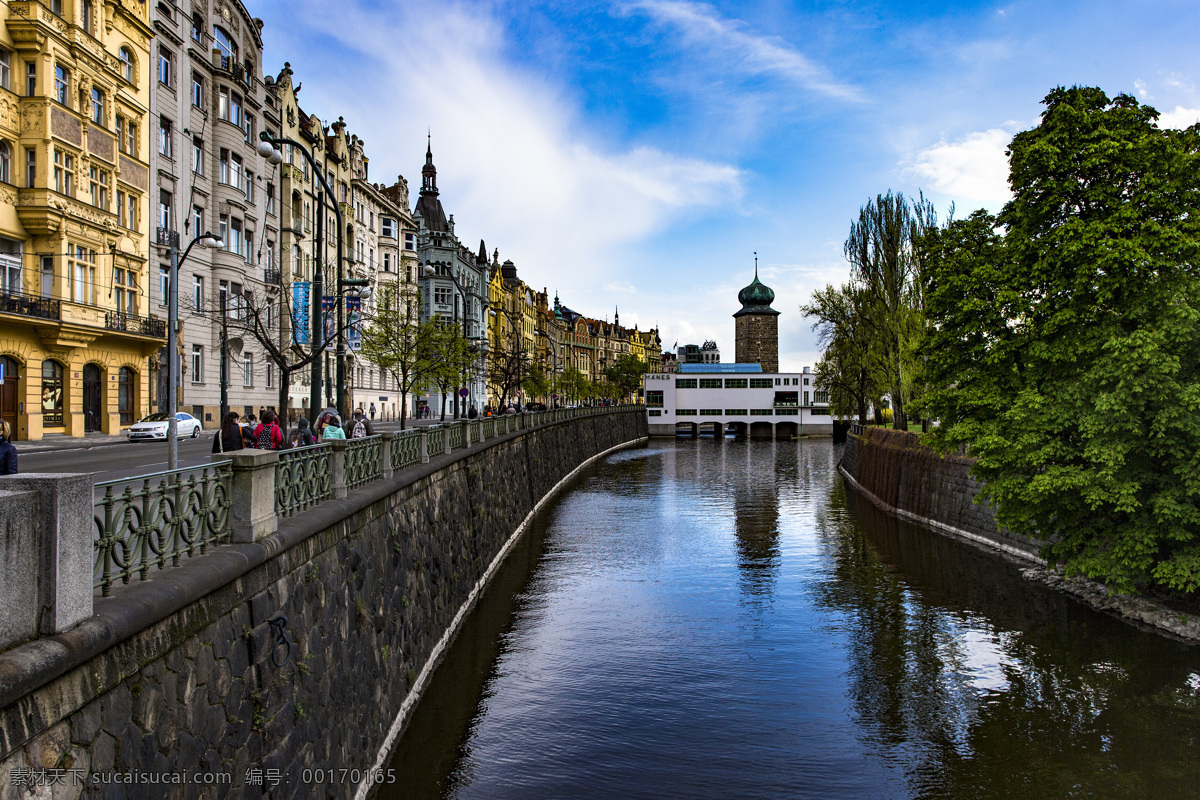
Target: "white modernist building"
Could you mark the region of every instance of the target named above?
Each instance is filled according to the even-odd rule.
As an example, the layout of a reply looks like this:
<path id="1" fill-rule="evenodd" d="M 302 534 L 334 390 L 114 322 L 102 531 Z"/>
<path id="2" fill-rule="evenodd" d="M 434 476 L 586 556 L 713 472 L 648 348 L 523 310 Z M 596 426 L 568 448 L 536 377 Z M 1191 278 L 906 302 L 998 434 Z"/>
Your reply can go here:
<path id="1" fill-rule="evenodd" d="M 832 435 L 833 427 L 826 393 L 817 391 L 813 385 L 814 376 L 806 366 L 801 373 L 762 373 L 759 364 L 680 364 L 678 373 L 645 374 L 644 385 L 650 436 L 675 436 L 679 432 L 697 435 L 703 430 L 722 433 L 731 432 L 756 438 L 790 438 L 802 435 Z"/>

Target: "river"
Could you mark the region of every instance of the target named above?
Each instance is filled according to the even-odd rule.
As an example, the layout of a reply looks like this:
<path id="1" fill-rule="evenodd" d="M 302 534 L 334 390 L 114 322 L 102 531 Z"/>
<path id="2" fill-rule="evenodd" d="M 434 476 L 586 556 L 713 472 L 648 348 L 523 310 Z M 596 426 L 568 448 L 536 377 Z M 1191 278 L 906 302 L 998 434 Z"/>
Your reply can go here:
<path id="1" fill-rule="evenodd" d="M 378 798 L 942 798 L 1196 798 L 1200 792 L 1200 650 L 1145 632 L 1021 578 L 1018 567 L 1000 557 L 888 517 L 856 499 L 835 471 L 838 451 L 828 440 L 722 443 L 703 439 L 662 441 L 611 455 L 585 471 L 536 521 L 500 571 L 438 669 L 393 757 L 398 783 L 382 787 Z"/>

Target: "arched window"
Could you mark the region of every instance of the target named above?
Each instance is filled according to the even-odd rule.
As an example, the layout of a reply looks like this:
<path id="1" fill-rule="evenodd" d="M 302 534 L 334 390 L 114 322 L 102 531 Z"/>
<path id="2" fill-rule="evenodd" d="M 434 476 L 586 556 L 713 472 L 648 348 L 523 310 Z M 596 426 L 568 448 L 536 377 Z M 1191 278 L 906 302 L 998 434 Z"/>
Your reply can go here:
<path id="1" fill-rule="evenodd" d="M 130 367 L 123 367 L 119 369 L 118 382 L 118 409 L 120 417 L 120 424 L 131 424 L 135 421 L 136 397 L 136 389 L 137 381 L 136 374 Z"/>
<path id="2" fill-rule="evenodd" d="M 41 401 L 43 421 L 43 425 L 59 426 L 63 424 L 64 388 L 63 381 L 64 367 L 56 361 L 46 360 L 42 362 L 42 386 Z"/>
<path id="3" fill-rule="evenodd" d="M 126 82 L 133 84 L 134 80 L 134 70 L 133 57 L 131 51 L 126 47 L 121 47 L 118 55 L 121 65 L 122 76 Z"/>
<path id="4" fill-rule="evenodd" d="M 213 28 L 214 47 L 220 51 L 224 57 L 230 58 L 232 61 L 236 62 L 238 54 L 238 49 L 235 41 L 225 30 L 218 26 L 214 25 Z"/>
<path id="5" fill-rule="evenodd" d="M 0 140 L 0 182 L 11 183 L 11 147 L 6 141 Z"/>

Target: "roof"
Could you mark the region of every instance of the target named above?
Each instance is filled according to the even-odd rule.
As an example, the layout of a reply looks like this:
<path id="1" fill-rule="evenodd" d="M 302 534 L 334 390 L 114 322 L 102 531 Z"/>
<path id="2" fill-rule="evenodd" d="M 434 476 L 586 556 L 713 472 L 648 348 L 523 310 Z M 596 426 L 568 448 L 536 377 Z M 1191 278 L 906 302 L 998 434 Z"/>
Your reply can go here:
<path id="1" fill-rule="evenodd" d="M 762 373 L 762 365 L 755 363 L 720 363 L 694 364 L 680 364 L 677 370 L 681 373 Z"/>

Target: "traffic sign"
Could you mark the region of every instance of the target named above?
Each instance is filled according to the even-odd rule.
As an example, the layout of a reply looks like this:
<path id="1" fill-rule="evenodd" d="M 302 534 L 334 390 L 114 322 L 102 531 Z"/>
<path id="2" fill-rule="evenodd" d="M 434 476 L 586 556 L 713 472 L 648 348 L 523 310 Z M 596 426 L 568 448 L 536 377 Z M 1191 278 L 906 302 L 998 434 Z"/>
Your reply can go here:
<path id="1" fill-rule="evenodd" d="M 458 393 L 460 397 L 466 399 L 469 395 L 469 390 L 466 388 L 461 388 Z"/>
<path id="2" fill-rule="evenodd" d="M 555 393 L 551 395 L 551 399 L 557 401 L 555 400 L 559 399 L 559 395 Z"/>

